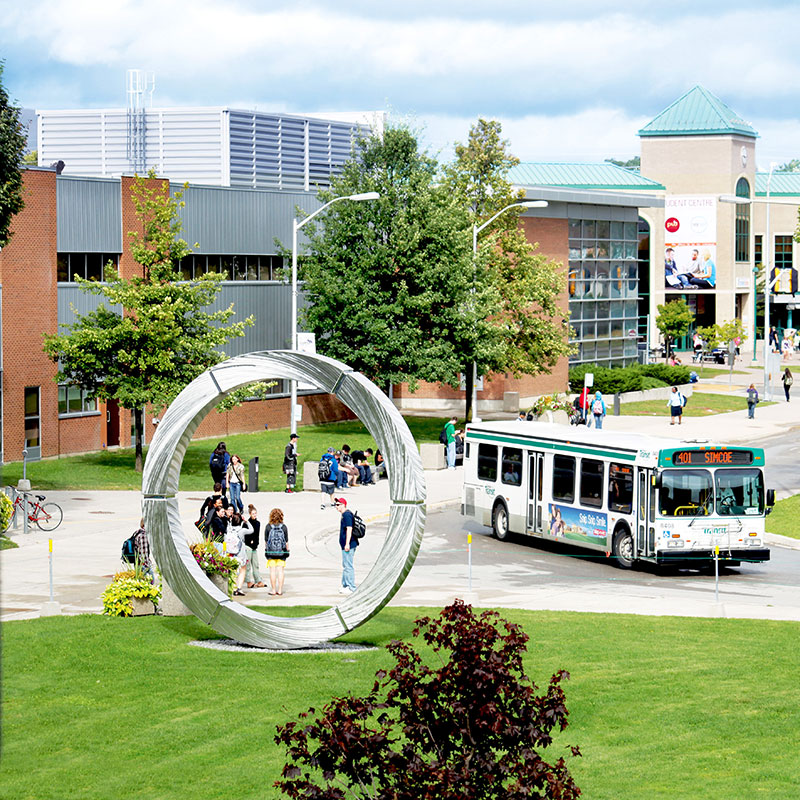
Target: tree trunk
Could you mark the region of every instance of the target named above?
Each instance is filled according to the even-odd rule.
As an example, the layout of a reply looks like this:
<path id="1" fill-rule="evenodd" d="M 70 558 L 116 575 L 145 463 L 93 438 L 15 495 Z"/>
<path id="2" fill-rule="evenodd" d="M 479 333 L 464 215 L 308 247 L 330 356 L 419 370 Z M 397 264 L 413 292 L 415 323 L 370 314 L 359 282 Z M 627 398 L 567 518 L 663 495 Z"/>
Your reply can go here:
<path id="1" fill-rule="evenodd" d="M 472 362 L 466 365 L 464 373 L 465 375 L 465 422 L 471 422 L 474 410 L 472 407 L 473 381 L 473 367 Z"/>
<path id="2" fill-rule="evenodd" d="M 143 471 L 143 448 L 142 444 L 143 438 L 143 412 L 141 408 L 133 408 L 135 437 L 135 470 L 140 473 Z"/>

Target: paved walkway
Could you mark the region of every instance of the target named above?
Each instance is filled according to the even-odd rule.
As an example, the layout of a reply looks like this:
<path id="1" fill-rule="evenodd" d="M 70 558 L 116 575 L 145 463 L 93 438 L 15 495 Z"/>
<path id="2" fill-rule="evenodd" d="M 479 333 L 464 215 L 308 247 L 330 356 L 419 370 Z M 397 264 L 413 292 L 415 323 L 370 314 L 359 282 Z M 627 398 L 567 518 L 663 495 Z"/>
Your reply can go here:
<path id="1" fill-rule="evenodd" d="M 66 518 L 53 534 L 11 532 L 20 548 L 0 552 L 0 620 L 35 618 L 48 598 L 48 538 L 53 537 L 54 597 L 66 614 L 101 611 L 100 594 L 120 565 L 119 555 L 122 542 L 139 525 L 140 495 L 134 492 L 71 491 L 48 493 L 48 498 L 61 504 Z M 319 509 L 319 494 L 302 492 L 292 495 L 267 492 L 247 495 L 245 502 L 254 502 L 263 521 L 272 507 L 283 508 L 289 529 L 292 555 L 287 564 L 287 585 L 283 598 L 270 597 L 265 590 L 247 590 L 245 604 L 336 604 L 341 564 L 338 542 L 339 515 L 333 508 Z M 707 439 L 729 443 L 752 443 L 800 427 L 800 384 L 797 399 L 787 404 L 782 398 L 775 405 L 757 408 L 755 421 L 747 422 L 745 411 L 700 418 L 685 418 L 683 426 L 670 426 L 666 406 L 664 417 L 608 417 L 604 428 L 692 439 Z M 463 552 L 454 557 L 453 570 L 439 562 L 435 569 L 421 570 L 416 566 L 395 603 L 447 602 L 463 589 Z M 357 487 L 343 492 L 351 509 L 357 509 L 371 527 L 358 552 L 357 575 L 364 576 L 378 554 L 382 542 L 380 521 L 387 517 L 388 485 L 385 481 L 374 487 Z M 442 508 L 454 508 L 460 503 L 462 472 L 458 470 L 426 472 L 429 513 Z M 700 391 L 739 391 L 756 378 L 757 371 L 733 377 L 736 382 L 731 390 L 726 376 L 698 385 Z M 190 530 L 204 496 L 199 492 L 180 493 L 179 499 L 186 530 Z M 771 536 L 771 543 L 797 547 L 800 543 Z M 586 610 L 594 610 L 591 597 L 586 597 Z M 496 575 L 500 585 L 504 576 Z"/>

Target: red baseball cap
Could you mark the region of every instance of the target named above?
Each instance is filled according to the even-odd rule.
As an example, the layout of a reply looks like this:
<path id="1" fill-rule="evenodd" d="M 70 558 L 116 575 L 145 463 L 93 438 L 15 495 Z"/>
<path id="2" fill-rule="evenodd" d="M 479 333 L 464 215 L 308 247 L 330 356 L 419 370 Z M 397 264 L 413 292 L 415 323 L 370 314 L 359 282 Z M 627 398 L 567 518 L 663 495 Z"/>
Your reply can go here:
<path id="1" fill-rule="evenodd" d="M 347 502 L 346 499 L 342 498 L 335 498 L 334 500 L 334 504 L 339 505 L 347 506 Z"/>

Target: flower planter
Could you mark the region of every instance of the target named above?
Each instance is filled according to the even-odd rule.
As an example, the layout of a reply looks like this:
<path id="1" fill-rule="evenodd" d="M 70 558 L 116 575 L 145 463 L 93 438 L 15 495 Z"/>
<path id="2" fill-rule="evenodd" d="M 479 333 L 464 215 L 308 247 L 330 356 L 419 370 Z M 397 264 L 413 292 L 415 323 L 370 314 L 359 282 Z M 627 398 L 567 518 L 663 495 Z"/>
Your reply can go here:
<path id="1" fill-rule="evenodd" d="M 148 598 L 144 598 L 132 597 L 131 599 L 133 607 L 133 612 L 132 616 L 142 616 L 155 614 L 155 607 L 152 601 Z"/>
<path id="2" fill-rule="evenodd" d="M 208 576 L 212 583 L 222 592 L 227 595 L 229 594 L 228 589 L 228 577 L 218 574 L 213 574 Z"/>

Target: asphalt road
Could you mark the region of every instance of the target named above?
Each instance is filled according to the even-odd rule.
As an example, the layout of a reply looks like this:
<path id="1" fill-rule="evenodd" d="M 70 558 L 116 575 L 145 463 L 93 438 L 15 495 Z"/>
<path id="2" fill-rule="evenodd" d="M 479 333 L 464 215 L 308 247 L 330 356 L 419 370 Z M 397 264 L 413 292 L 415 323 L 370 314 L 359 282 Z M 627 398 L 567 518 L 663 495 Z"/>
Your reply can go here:
<path id="1" fill-rule="evenodd" d="M 756 444 L 765 449 L 766 475 L 766 486 L 775 489 L 779 499 L 788 494 L 794 494 L 800 492 L 800 431 L 790 431 L 783 435 L 762 440 Z"/>
<path id="2" fill-rule="evenodd" d="M 505 607 L 698 616 L 725 616 L 800 620 L 800 551 L 772 547 L 771 562 L 721 569 L 717 594 L 713 572 L 643 565 L 628 571 L 616 568 L 610 560 L 577 548 L 517 536 L 503 543 L 494 539 L 488 529 L 462 517 L 457 510 L 429 514 L 424 542 L 413 570 L 396 599 L 403 603 L 425 603 L 427 586 L 432 595 L 445 584 L 455 586 L 455 596 L 468 595 L 475 604 Z M 472 532 L 472 590 L 470 594 L 466 533 Z"/>

